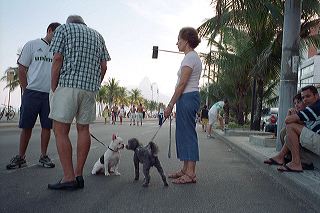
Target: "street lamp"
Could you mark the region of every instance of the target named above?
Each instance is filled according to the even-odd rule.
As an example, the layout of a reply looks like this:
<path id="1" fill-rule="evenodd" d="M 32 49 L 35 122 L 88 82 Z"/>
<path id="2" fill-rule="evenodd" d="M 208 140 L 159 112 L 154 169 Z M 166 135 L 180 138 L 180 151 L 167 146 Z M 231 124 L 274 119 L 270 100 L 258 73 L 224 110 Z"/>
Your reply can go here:
<path id="1" fill-rule="evenodd" d="M 159 58 L 158 57 L 158 53 L 159 51 L 172 53 L 181 54 L 185 54 L 182 52 L 173 51 L 160 49 L 159 48 L 158 46 L 153 46 L 152 58 L 155 59 Z"/>
<path id="2" fill-rule="evenodd" d="M 8 106 L 8 113 L 7 120 L 9 120 L 10 110 L 10 96 L 12 85 L 11 85 L 13 80 L 14 80 L 15 71 L 13 69 L 9 69 L 7 72 L 7 81 L 9 81 L 9 91 Z"/>

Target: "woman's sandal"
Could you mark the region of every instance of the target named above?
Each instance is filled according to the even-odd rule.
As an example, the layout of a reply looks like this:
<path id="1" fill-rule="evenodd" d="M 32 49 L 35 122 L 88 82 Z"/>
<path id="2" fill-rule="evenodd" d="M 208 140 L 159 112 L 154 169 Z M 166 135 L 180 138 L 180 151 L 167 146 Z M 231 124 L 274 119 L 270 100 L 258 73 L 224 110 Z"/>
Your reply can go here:
<path id="1" fill-rule="evenodd" d="M 198 182 L 196 180 L 196 176 L 192 177 L 186 174 L 184 174 L 184 175 L 172 181 L 172 183 L 177 184 L 185 184 L 194 183 Z"/>
<path id="2" fill-rule="evenodd" d="M 175 173 L 170 174 L 169 173 L 168 178 L 176 179 L 181 177 L 185 175 L 185 173 L 181 170 Z"/>

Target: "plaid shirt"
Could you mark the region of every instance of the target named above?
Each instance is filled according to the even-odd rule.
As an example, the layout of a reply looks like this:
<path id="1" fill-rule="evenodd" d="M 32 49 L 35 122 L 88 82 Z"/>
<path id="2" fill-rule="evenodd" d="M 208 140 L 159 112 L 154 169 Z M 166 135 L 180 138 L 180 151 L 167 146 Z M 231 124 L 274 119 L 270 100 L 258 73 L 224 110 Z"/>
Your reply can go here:
<path id="1" fill-rule="evenodd" d="M 71 24 L 63 24 L 56 29 L 51 44 L 50 51 L 57 53 L 61 53 L 63 56 L 63 64 L 60 73 L 58 86 L 65 87 L 77 88 L 89 91 L 98 91 L 101 83 L 101 67 L 100 65 L 101 61 L 109 61 L 111 59 L 105 45 L 103 37 L 96 31 L 82 24 L 69 23 Z"/>

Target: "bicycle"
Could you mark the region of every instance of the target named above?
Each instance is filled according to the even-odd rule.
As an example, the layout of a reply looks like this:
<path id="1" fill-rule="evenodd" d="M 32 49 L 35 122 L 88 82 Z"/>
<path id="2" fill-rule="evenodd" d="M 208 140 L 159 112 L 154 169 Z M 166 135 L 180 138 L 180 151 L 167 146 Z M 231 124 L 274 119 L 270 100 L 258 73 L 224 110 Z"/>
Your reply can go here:
<path id="1" fill-rule="evenodd" d="M 5 107 L 1 110 L 0 115 L 0 120 L 1 120 L 3 116 L 7 117 L 7 120 L 12 120 L 14 118 L 15 114 L 15 112 L 12 106 L 9 106 L 9 109 L 6 105 L 2 105 Z"/>

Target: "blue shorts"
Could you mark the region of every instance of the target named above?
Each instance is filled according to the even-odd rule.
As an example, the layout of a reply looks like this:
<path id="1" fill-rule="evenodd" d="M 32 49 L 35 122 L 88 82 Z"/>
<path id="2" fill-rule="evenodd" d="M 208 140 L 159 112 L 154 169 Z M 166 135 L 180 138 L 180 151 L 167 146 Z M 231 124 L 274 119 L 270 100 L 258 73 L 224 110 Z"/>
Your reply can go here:
<path id="1" fill-rule="evenodd" d="M 33 128 L 36 122 L 38 115 L 39 115 L 41 126 L 43 128 L 52 129 L 52 121 L 48 116 L 50 111 L 49 102 L 49 93 L 26 89 L 23 94 L 22 99 L 20 110 L 20 113 L 19 128 Z"/>

